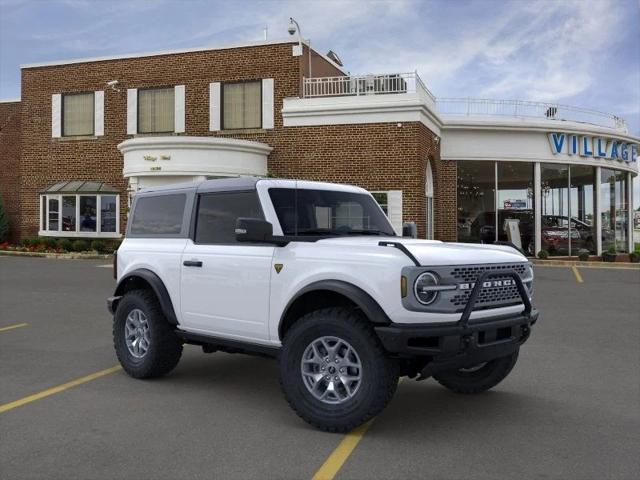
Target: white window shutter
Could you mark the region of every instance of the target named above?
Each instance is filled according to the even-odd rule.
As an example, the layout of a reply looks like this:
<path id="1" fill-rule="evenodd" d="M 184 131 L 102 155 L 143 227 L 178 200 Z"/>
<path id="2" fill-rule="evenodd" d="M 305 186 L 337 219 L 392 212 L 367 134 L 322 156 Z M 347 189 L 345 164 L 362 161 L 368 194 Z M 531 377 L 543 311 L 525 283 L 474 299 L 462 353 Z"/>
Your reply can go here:
<path id="1" fill-rule="evenodd" d="M 178 85 L 174 87 L 174 103 L 175 107 L 174 116 L 174 129 L 176 133 L 181 133 L 185 132 L 185 85 Z"/>
<path id="2" fill-rule="evenodd" d="M 132 135 L 137 134 L 137 89 L 127 89 L 127 134 Z"/>
<path id="3" fill-rule="evenodd" d="M 221 128 L 221 86 L 219 82 L 214 82 L 209 84 L 209 118 L 210 122 L 209 129 L 211 131 L 219 131 Z"/>
<path id="4" fill-rule="evenodd" d="M 104 136 L 104 91 L 94 91 L 94 136 Z"/>
<path id="5" fill-rule="evenodd" d="M 62 131 L 61 119 L 62 119 L 62 94 L 52 94 L 52 137 L 57 138 L 61 137 Z"/>
<path id="6" fill-rule="evenodd" d="M 274 78 L 262 79 L 262 129 L 274 129 Z"/>
<path id="7" fill-rule="evenodd" d="M 387 192 L 387 207 L 388 217 L 395 231 L 398 235 L 402 235 L 403 219 L 403 215 L 402 211 L 403 207 L 402 196 L 402 190 L 391 190 Z"/>

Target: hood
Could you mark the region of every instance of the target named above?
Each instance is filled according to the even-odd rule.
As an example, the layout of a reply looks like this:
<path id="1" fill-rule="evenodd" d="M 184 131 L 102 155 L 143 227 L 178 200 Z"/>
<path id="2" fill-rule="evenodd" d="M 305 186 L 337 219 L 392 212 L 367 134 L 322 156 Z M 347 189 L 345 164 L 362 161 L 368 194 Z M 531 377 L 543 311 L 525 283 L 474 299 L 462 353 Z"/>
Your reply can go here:
<path id="1" fill-rule="evenodd" d="M 496 263 L 527 262 L 527 258 L 509 246 L 482 244 L 450 243 L 428 240 L 423 240 L 395 237 L 361 236 L 363 237 L 342 237 L 320 240 L 319 243 L 328 243 L 336 245 L 359 247 L 376 247 L 380 241 L 385 241 L 402 243 L 417 259 L 423 266 L 489 264 Z"/>

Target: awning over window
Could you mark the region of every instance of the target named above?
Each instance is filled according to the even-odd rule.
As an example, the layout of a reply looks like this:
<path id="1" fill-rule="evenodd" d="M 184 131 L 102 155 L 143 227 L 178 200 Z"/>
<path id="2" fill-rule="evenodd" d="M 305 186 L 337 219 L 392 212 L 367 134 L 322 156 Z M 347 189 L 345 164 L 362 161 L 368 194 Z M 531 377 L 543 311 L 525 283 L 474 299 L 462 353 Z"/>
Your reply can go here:
<path id="1" fill-rule="evenodd" d="M 59 182 L 41 191 L 41 194 L 49 194 L 54 193 L 59 194 L 63 194 L 67 193 L 72 194 L 91 194 L 89 193 L 98 194 L 119 194 L 120 190 L 103 182 L 89 181 L 62 181 L 64 182 Z"/>

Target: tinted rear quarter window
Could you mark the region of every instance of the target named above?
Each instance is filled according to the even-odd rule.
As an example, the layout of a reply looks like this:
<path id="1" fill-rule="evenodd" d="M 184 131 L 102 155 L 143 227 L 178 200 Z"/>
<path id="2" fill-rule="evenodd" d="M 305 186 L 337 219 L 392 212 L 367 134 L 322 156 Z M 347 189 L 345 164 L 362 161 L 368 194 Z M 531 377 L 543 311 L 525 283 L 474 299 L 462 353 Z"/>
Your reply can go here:
<path id="1" fill-rule="evenodd" d="M 186 199 L 186 194 L 168 194 L 170 195 L 147 196 L 138 198 L 136 202 L 131 223 L 130 233 L 134 235 L 143 235 L 148 236 L 165 235 L 169 236 L 181 235 Z"/>
<path id="2" fill-rule="evenodd" d="M 239 217 L 264 219 L 256 191 L 247 192 L 226 192 L 201 195 L 199 199 L 195 237 L 195 243 L 202 244 L 236 244 L 235 230 L 236 222 Z"/>

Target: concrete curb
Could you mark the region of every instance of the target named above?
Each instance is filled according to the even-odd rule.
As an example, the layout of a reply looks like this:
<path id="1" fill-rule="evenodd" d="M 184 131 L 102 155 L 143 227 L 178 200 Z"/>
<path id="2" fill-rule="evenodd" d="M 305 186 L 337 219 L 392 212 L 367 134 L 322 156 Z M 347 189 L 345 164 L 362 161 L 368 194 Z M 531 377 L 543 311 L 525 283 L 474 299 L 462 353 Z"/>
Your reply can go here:
<path id="1" fill-rule="evenodd" d="M 93 260 L 98 259 L 105 260 L 113 258 L 111 254 L 83 253 L 55 253 L 33 252 L 22 252 L 16 251 L 0 250 L 0 256 L 32 257 L 34 257 L 72 260 L 76 259 Z"/>
<path id="2" fill-rule="evenodd" d="M 536 266 L 553 267 L 572 267 L 572 266 L 588 268 L 618 269 L 640 270 L 640 264 L 624 262 L 587 262 L 581 261 L 559 260 L 548 260 L 533 259 L 529 260 Z"/>

